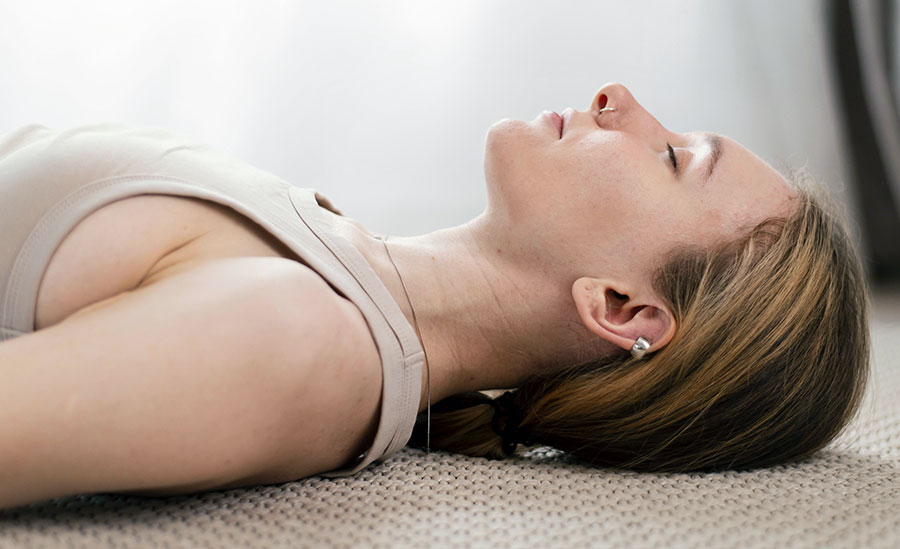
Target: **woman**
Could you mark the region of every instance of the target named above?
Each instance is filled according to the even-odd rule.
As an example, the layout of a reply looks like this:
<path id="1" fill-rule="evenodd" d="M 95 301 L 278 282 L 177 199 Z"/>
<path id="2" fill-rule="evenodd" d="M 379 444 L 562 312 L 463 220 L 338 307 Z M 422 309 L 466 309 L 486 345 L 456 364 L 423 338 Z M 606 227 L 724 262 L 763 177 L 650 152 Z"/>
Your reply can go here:
<path id="1" fill-rule="evenodd" d="M 169 494 L 287 481 L 315 474 L 348 476 L 408 443 L 495 458 L 514 453 L 517 443 L 551 445 L 598 464 L 644 470 L 690 471 L 764 466 L 806 457 L 830 441 L 854 413 L 864 389 L 868 359 L 867 300 L 860 264 L 842 226 L 808 189 L 793 184 L 730 138 L 704 133 L 676 134 L 664 129 L 619 83 L 601 87 L 586 110 L 543 114 L 529 122 L 501 120 L 487 134 L 485 162 L 489 204 L 481 215 L 463 225 L 412 238 L 380 238 L 337 211 L 325 198 L 164 132 L 115 127 L 83 128 L 58 134 L 38 127 L 7 134 L 0 145 L 0 189 L 4 213 L 2 329 L 0 403 L 0 507 L 71 494 L 97 492 Z M 495 400 L 476 391 L 516 387 Z"/>

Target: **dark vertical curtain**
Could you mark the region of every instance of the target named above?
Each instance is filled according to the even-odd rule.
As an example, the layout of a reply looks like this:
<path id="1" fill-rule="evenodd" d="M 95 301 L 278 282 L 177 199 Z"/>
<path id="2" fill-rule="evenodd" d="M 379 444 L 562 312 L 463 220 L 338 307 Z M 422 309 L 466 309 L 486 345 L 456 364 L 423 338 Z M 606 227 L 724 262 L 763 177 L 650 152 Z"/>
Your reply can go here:
<path id="1" fill-rule="evenodd" d="M 895 51 L 898 32 L 896 21 L 897 0 L 829 0 L 828 19 L 838 96 L 843 123 L 843 143 L 852 172 L 860 210 L 860 224 L 867 247 L 866 259 L 869 273 L 877 281 L 900 281 L 900 158 L 900 91 L 896 89 L 897 57 Z"/>

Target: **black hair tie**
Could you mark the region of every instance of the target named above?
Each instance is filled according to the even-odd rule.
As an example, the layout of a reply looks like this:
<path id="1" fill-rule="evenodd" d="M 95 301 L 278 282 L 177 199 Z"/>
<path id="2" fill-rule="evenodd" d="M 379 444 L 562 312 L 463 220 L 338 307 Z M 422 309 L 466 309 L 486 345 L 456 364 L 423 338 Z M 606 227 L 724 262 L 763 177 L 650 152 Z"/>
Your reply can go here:
<path id="1" fill-rule="evenodd" d="M 446 412 L 471 407 L 476 405 L 489 404 L 495 409 L 491 422 L 492 429 L 502 440 L 502 447 L 505 454 L 512 455 L 519 444 L 529 445 L 533 444 L 530 434 L 524 429 L 519 427 L 524 415 L 521 409 L 513 402 L 516 391 L 507 391 L 495 399 L 481 392 L 474 391 L 449 396 L 432 406 L 432 412 Z M 505 426 L 500 430 L 500 418 L 505 418 Z"/>
<path id="2" fill-rule="evenodd" d="M 490 403 L 494 408 L 494 414 L 491 422 L 493 431 L 501 437 L 504 454 L 513 455 L 519 443 L 531 444 L 530 437 L 526 430 L 518 428 L 523 418 L 523 412 L 514 402 L 515 391 L 507 391 L 495 399 L 491 399 Z M 505 425 L 501 431 L 499 421 L 502 416 L 506 417 Z"/>

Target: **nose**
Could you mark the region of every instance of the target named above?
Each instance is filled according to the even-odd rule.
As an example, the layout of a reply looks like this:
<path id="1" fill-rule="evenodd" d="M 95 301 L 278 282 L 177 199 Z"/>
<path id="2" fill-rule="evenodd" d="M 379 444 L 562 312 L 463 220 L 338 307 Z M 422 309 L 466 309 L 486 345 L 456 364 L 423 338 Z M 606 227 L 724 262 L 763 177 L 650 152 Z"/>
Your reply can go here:
<path id="1" fill-rule="evenodd" d="M 650 136 L 668 135 L 670 133 L 651 114 L 638 103 L 628 89 L 620 83 L 608 83 L 603 86 L 595 93 L 589 111 L 596 112 L 603 108 L 608 107 L 616 108 L 615 112 L 608 111 L 603 113 L 600 122 L 605 129 L 613 129 L 630 130 Z"/>
<path id="2" fill-rule="evenodd" d="M 629 103 L 637 103 L 627 88 L 623 85 L 619 83 L 607 83 L 600 88 L 594 95 L 590 110 L 595 111 L 607 107 L 612 107 L 618 110 L 624 110 L 629 107 Z"/>

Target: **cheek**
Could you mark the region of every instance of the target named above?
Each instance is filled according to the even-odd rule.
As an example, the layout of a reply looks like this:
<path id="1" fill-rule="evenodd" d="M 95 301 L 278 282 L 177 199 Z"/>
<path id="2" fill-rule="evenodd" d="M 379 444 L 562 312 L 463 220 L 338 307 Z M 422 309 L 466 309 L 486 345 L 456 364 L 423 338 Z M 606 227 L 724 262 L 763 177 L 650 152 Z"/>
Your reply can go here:
<path id="1" fill-rule="evenodd" d="M 553 163 L 559 166 L 558 179 L 567 183 L 576 194 L 577 198 L 593 202 L 598 198 L 607 203 L 618 203 L 624 201 L 627 194 L 640 192 L 642 184 L 641 167 L 635 159 L 635 155 L 629 150 L 627 141 L 617 134 L 590 134 L 580 138 L 577 142 L 561 147 L 559 154 L 553 154 Z"/>
<path id="2" fill-rule="evenodd" d="M 751 202 L 722 193 L 709 192 L 699 198 L 695 210 L 693 232 L 698 243 L 714 244 L 740 236 L 761 220 L 754 214 L 755 208 Z"/>
<path id="3" fill-rule="evenodd" d="M 674 249 L 685 246 L 706 245 L 717 240 L 719 222 L 702 214 L 690 201 L 673 194 L 659 194 L 641 199 L 629 195 L 620 205 L 621 210 L 613 214 L 612 222 L 616 225 L 610 228 L 609 232 L 617 242 L 618 249 L 646 268 L 651 268 L 663 257 Z"/>

